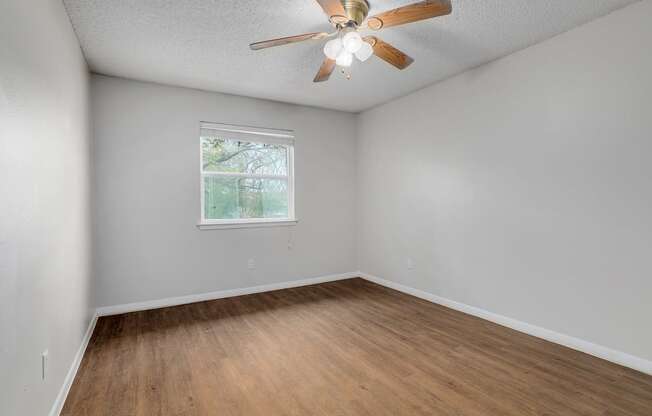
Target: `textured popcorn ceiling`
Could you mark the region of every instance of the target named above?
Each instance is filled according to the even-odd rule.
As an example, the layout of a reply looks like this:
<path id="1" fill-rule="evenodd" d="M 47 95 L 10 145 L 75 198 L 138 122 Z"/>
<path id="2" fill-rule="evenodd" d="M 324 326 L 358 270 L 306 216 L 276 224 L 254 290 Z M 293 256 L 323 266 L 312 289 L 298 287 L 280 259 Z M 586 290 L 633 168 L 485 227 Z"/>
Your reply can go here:
<path id="1" fill-rule="evenodd" d="M 323 59 L 322 48 L 324 41 L 311 41 L 254 52 L 247 47 L 250 42 L 314 31 L 329 31 L 330 25 L 315 0 L 63 0 L 92 71 L 102 74 L 355 112 L 372 107 L 458 73 L 541 41 L 639 0 L 453 0 L 453 15 L 381 30 L 377 35 L 415 58 L 415 64 L 402 72 L 374 57 L 365 63 L 355 62 L 352 68 L 352 79 L 347 81 L 340 73 L 334 73 L 328 82 L 317 84 L 311 82 Z M 371 1 L 371 14 L 414 2 L 410 0 Z"/>

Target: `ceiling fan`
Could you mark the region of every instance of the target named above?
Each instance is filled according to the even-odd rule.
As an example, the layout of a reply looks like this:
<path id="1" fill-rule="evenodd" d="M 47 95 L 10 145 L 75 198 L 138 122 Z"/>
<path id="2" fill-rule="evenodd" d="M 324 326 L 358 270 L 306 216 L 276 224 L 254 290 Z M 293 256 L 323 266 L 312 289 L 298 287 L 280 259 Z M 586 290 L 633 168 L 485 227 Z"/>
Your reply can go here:
<path id="1" fill-rule="evenodd" d="M 318 32 L 267 40 L 250 44 L 251 50 L 257 50 L 309 40 L 319 40 L 334 37 L 324 45 L 325 58 L 313 82 L 320 82 L 328 80 L 335 67 L 339 66 L 345 68 L 351 66 L 354 56 L 363 63 L 373 54 L 399 69 L 406 69 L 414 60 L 404 53 L 373 35 L 361 36 L 359 31 L 367 29 L 377 31 L 383 28 L 401 25 L 417 21 L 450 14 L 452 9 L 450 0 L 428 0 L 415 3 L 384 12 L 367 18 L 370 6 L 367 0 L 316 0 L 329 18 L 330 23 L 334 26 L 335 31 L 330 33 L 324 32 Z"/>

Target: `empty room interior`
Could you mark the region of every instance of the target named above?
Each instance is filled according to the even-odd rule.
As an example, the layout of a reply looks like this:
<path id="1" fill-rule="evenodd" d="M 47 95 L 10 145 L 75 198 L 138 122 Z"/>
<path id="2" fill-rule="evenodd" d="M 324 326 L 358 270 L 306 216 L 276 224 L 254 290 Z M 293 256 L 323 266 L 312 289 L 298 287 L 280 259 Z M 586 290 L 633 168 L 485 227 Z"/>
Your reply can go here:
<path id="1" fill-rule="evenodd" d="M 652 416 L 652 0 L 0 0 L 0 416 L 278 416 L 282 415 L 589 416 Z"/>

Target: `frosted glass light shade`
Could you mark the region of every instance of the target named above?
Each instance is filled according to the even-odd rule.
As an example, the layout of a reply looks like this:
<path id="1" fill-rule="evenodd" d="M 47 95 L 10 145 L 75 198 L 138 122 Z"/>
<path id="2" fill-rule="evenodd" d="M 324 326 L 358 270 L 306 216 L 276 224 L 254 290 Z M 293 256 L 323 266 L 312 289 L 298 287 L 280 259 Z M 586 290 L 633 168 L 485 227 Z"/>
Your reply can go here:
<path id="1" fill-rule="evenodd" d="M 363 42 L 361 37 L 359 33 L 355 31 L 353 31 L 345 34 L 342 40 L 344 47 L 348 52 L 353 53 L 357 52 L 361 47 Z"/>
<path id="2" fill-rule="evenodd" d="M 325 55 L 330 59 L 336 60 L 342 51 L 344 47 L 340 38 L 336 38 L 331 40 L 326 43 L 323 50 Z"/>
<path id="3" fill-rule="evenodd" d="M 344 49 L 337 58 L 336 63 L 338 66 L 347 67 L 351 66 L 353 58 L 352 54 L 345 50 Z"/>
<path id="4" fill-rule="evenodd" d="M 373 49 L 371 45 L 367 42 L 363 42 L 361 46 L 355 54 L 356 58 L 363 62 L 370 58 L 373 53 Z"/>

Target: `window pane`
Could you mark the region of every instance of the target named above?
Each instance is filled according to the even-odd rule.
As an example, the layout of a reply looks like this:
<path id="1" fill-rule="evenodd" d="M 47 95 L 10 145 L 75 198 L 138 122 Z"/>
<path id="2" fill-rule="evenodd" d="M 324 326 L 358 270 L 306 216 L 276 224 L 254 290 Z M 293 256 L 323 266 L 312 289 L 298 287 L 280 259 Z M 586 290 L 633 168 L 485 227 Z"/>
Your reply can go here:
<path id="1" fill-rule="evenodd" d="M 201 140 L 202 152 L 202 167 L 204 171 L 245 173 L 267 175 L 287 175 L 287 149 L 285 145 L 244 142 L 213 137 L 203 136 Z"/>
<path id="2" fill-rule="evenodd" d="M 206 219 L 270 218 L 289 218 L 287 180 L 248 178 L 215 177 L 204 177 L 204 211 Z"/>

